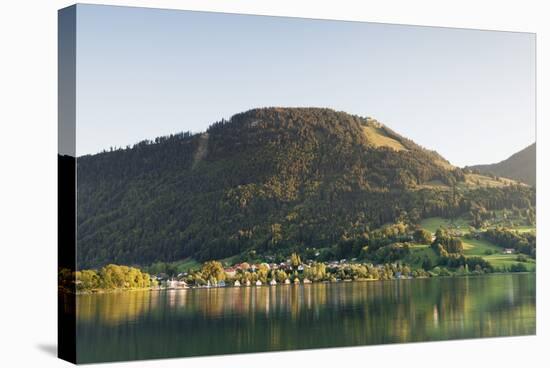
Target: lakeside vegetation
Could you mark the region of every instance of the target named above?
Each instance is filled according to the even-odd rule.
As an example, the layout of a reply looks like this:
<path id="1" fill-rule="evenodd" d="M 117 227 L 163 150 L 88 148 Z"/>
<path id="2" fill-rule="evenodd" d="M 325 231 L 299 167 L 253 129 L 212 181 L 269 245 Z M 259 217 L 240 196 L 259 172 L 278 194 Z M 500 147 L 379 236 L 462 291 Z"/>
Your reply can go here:
<path id="1" fill-rule="evenodd" d="M 74 272 L 75 275 L 67 274 L 68 270 L 61 270 L 60 278 L 66 281 L 60 285 L 65 285 L 67 290 L 73 289 L 65 283 L 75 280 L 74 291 L 79 292 L 127 290 L 136 290 L 152 288 L 158 285 L 156 278 L 152 277 L 147 273 L 135 267 L 110 264 L 98 270 L 89 269 Z"/>
<path id="2" fill-rule="evenodd" d="M 217 261 L 213 260 L 202 263 L 190 258 L 172 263 L 156 262 L 140 270 L 133 267 L 109 265 L 97 270 L 83 270 L 76 273 L 76 292 L 85 292 L 117 290 L 130 290 L 142 288 L 166 288 L 232 286 L 251 286 L 323 282 L 354 281 L 367 281 L 433 277 L 479 275 L 498 272 L 535 272 L 536 246 L 536 236 L 534 230 L 528 231 L 523 224 L 521 231 L 505 228 L 497 224 L 497 219 L 486 223 L 487 228 L 475 228 L 473 219 L 460 218 L 452 221 L 441 218 L 428 218 L 416 227 L 401 223 L 387 225 L 368 234 L 360 242 L 350 239 L 343 239 L 333 246 L 321 249 L 309 248 L 302 252 L 258 254 L 250 252 Z M 518 223 L 526 222 L 526 218 L 512 217 Z"/>

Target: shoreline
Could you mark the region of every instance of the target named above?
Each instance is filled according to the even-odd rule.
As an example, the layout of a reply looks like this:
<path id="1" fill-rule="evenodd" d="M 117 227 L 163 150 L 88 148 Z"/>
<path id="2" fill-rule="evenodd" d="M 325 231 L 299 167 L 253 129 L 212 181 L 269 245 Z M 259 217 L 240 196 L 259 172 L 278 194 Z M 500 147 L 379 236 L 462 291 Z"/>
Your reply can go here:
<path id="1" fill-rule="evenodd" d="M 169 288 L 154 287 L 125 289 L 99 289 L 92 291 L 78 291 L 73 295 L 88 295 L 103 294 L 120 293 L 142 291 L 149 291 L 153 292 L 191 290 L 230 289 L 244 289 L 248 288 L 252 289 L 256 288 L 275 287 L 285 286 L 290 287 L 307 286 L 317 284 L 334 284 L 345 283 L 368 282 L 395 281 L 407 281 L 416 280 L 457 278 L 484 277 L 495 275 L 507 275 L 530 274 L 536 274 L 536 270 L 532 272 L 497 272 L 485 274 L 455 275 L 425 277 L 427 276 L 412 278 L 394 278 L 385 280 L 375 279 L 338 280 L 336 281 L 325 281 L 306 283 L 301 282 L 298 284 L 293 283 L 289 284 L 279 283 L 272 285 L 268 283 L 260 285 L 256 285 L 252 284 L 248 286 L 245 285 L 237 286 L 230 285 L 226 286 L 201 286 Z M 67 294 L 74 294 L 70 292 Z"/>

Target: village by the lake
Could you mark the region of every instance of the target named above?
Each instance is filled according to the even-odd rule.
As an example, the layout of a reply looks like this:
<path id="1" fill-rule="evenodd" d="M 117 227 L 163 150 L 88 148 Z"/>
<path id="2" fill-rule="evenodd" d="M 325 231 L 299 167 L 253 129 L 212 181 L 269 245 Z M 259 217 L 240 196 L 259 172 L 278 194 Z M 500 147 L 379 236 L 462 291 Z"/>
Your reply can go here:
<path id="1" fill-rule="evenodd" d="M 379 239 L 378 250 L 373 253 L 366 244 L 359 252 L 348 251 L 345 242 L 330 249 L 309 248 L 301 254 L 294 252 L 285 257 L 281 255 L 257 255 L 253 252 L 237 257 L 200 263 L 191 259 L 176 263 L 157 262 L 143 269 L 133 267 L 110 264 L 98 270 L 83 270 L 77 272 L 75 289 L 79 293 L 138 290 L 163 290 L 234 287 L 253 287 L 361 281 L 396 280 L 441 277 L 476 276 L 494 273 L 535 272 L 535 243 L 536 239 L 534 227 L 523 224 L 507 228 L 494 222 L 485 222 L 486 229 L 476 228 L 463 219 L 452 221 L 439 218 L 431 218 L 414 228 L 401 224 L 389 225 L 374 233 Z M 351 258 L 334 258 L 339 255 L 353 255 Z M 510 219 L 506 225 L 514 225 Z M 506 217 L 514 218 L 510 212 Z"/>

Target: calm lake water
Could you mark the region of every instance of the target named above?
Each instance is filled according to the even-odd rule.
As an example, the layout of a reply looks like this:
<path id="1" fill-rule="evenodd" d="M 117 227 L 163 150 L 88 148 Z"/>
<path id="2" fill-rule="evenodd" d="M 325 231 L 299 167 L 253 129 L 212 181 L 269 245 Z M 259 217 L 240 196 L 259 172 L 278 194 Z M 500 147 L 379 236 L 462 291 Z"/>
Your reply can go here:
<path id="1" fill-rule="evenodd" d="M 280 286 L 133 292 L 93 295 L 79 295 L 77 301 L 77 358 L 79 363 L 140 359 L 316 348 L 486 337 L 535 334 L 535 274 L 504 274 L 464 278 L 447 278 Z"/>

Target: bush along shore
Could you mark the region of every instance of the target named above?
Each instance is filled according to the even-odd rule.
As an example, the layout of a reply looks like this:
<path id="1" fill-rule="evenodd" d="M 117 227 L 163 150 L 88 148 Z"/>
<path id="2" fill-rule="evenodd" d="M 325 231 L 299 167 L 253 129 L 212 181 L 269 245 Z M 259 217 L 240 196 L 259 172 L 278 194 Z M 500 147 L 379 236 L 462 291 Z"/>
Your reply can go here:
<path id="1" fill-rule="evenodd" d="M 87 293 L 98 292 L 124 291 L 154 289 L 158 288 L 157 279 L 135 267 L 120 265 L 109 264 L 98 270 L 83 270 L 74 272 L 66 269 L 59 270 L 59 287 L 60 291 L 65 292 Z"/>

